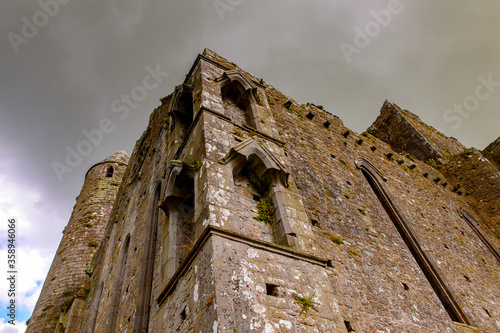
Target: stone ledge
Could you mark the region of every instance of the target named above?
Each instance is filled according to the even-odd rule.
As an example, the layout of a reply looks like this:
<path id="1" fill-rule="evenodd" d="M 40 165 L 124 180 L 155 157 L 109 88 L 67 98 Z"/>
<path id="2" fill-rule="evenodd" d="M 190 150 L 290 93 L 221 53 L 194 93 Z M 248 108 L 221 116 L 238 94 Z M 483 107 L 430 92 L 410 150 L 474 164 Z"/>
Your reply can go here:
<path id="1" fill-rule="evenodd" d="M 241 234 L 217 227 L 211 226 L 209 224 L 205 230 L 181 264 L 180 266 L 162 291 L 157 299 L 157 303 L 161 305 L 165 302 L 166 298 L 172 293 L 179 280 L 187 270 L 208 239 L 213 236 L 217 236 L 241 243 L 252 247 L 295 259 L 303 261 L 324 267 L 330 266 L 330 260 L 311 255 L 303 252 L 294 250 L 291 248 L 276 244 L 255 239 Z"/>

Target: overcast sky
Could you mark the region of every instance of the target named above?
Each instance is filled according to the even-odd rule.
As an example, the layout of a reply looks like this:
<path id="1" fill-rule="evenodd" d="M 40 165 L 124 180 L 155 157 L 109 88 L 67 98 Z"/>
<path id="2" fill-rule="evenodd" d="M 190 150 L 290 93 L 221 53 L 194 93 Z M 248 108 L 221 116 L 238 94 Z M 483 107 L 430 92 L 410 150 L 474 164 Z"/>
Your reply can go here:
<path id="1" fill-rule="evenodd" d="M 207 47 L 301 103 L 313 102 L 340 117 L 349 128 L 361 133 L 375 120 L 385 99 L 389 99 L 468 147 L 484 148 L 499 136 L 500 74 L 500 2 L 488 0 L 401 1 L 253 0 L 174 0 L 166 1 L 128 0 L 88 1 L 66 0 L 14 1 L 5 0 L 0 3 L 0 235 L 2 247 L 0 266 L 6 272 L 6 223 L 8 215 L 18 217 L 19 282 L 18 321 L 29 318 L 88 168 L 122 148 L 130 155 L 136 141 L 146 128 L 150 113 L 184 78 L 198 54 Z M 108 119 L 108 129 L 101 141 L 87 148 L 87 155 L 69 165 L 66 161 L 67 149 L 77 149 L 86 138 L 83 132 L 98 129 L 103 119 Z M 11 327 L 2 311 L 0 315 L 0 333 L 24 331 L 22 324 Z M 114 112 L 124 96 L 133 94 L 129 115 Z M 0 304 L 3 309 L 8 300 L 5 279 L 0 284 Z M 149 80 L 146 90 L 143 80 L 152 71 L 157 72 L 156 81 Z"/>

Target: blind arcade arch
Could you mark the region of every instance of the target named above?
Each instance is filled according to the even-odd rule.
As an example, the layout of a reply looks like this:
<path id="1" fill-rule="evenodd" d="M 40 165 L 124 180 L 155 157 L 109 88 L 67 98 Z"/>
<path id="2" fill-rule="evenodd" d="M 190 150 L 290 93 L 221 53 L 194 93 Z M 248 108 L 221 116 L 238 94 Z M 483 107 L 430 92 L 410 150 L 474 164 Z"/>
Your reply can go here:
<path id="1" fill-rule="evenodd" d="M 358 158 L 355 162 L 358 169 L 360 169 L 366 179 L 405 243 L 436 294 L 452 320 L 462 324 L 470 325 L 469 321 L 457 303 L 432 264 L 422 249 L 403 218 L 396 208 L 389 196 L 385 188 L 384 182 L 387 181 L 377 169 L 369 162 L 363 158 Z"/>

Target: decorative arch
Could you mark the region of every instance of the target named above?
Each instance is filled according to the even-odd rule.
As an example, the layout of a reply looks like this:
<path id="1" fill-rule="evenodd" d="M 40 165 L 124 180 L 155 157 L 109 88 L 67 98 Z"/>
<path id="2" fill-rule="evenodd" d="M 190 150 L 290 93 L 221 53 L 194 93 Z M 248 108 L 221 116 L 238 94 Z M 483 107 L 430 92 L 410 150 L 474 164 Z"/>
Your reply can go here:
<path id="1" fill-rule="evenodd" d="M 222 76 L 216 79 L 216 82 L 219 82 L 221 91 L 222 98 L 231 100 L 237 107 L 230 115 L 232 119 L 238 121 L 247 126 L 261 130 L 260 118 L 258 112 L 257 105 L 260 101 L 256 85 L 238 70 L 224 72 Z M 227 111 L 231 112 L 230 107 Z M 242 110 L 239 113 L 237 109 Z"/>
<path id="2" fill-rule="evenodd" d="M 399 212 L 394 203 L 386 191 L 384 182 L 388 180 L 369 162 L 363 158 L 358 158 L 355 162 L 358 169 L 360 169 L 366 179 L 405 243 L 419 266 L 450 317 L 453 321 L 463 324 L 470 325 L 468 320 L 435 268 L 422 249 L 412 233 L 403 217 Z"/>
<path id="3" fill-rule="evenodd" d="M 168 215 L 168 227 L 164 231 L 162 239 L 167 242 L 166 251 L 163 255 L 166 260 L 166 272 L 168 279 L 172 276 L 188 253 L 194 242 L 194 222 L 195 200 L 195 188 L 194 184 L 195 172 L 195 168 L 185 164 L 181 161 L 173 160 L 170 164 L 167 172 L 168 174 L 165 186 L 164 197 L 160 208 Z"/>
<path id="4" fill-rule="evenodd" d="M 251 160 L 252 156 L 255 156 L 263 163 L 264 167 L 256 170 L 258 176 L 262 177 L 269 172 L 275 172 L 279 181 L 286 189 L 289 185 L 288 181 L 289 173 L 282 164 L 266 146 L 259 140 L 252 137 L 243 141 L 239 144 L 233 147 L 230 151 L 219 163 L 230 165 L 234 174 L 238 174 L 245 165 Z"/>
<path id="5" fill-rule="evenodd" d="M 254 138 L 249 138 L 231 149 L 229 153 L 219 162 L 228 166 L 233 175 L 233 183 L 235 176 L 244 171 L 251 175 L 261 188 L 264 195 L 271 198 L 275 209 L 274 218 L 275 222 L 271 225 L 274 241 L 279 244 L 287 246 L 294 246 L 298 245 L 296 233 L 291 229 L 291 219 L 287 211 L 287 206 L 290 206 L 287 192 L 289 172 L 285 168 L 266 146 L 260 141 Z"/>

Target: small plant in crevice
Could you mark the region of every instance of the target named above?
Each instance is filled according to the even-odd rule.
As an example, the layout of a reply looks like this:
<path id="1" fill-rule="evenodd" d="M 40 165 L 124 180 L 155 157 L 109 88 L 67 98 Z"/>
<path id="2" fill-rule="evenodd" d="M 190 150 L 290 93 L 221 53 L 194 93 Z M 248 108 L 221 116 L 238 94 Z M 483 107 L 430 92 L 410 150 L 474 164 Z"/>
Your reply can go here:
<path id="1" fill-rule="evenodd" d="M 302 187 L 298 184 L 296 184 L 296 186 L 298 190 L 302 190 Z"/>
<path id="2" fill-rule="evenodd" d="M 195 169 L 196 169 L 200 168 L 202 164 L 201 163 L 201 162 L 195 159 L 190 163 Z"/>
<path id="3" fill-rule="evenodd" d="M 274 105 L 274 103 L 269 96 L 269 95 L 266 94 L 267 100 L 269 104 L 270 105 Z"/>
<path id="4" fill-rule="evenodd" d="M 233 129 L 233 133 L 239 137 L 243 138 L 244 136 L 242 132 L 238 129 L 234 128 L 236 129 Z"/>
<path id="5" fill-rule="evenodd" d="M 316 306 L 317 304 L 312 300 L 315 295 L 315 293 L 310 297 L 302 297 L 298 295 L 294 295 L 295 301 L 295 303 L 302 307 L 300 314 L 304 313 L 306 316 L 310 309 L 317 311 Z"/>
<path id="6" fill-rule="evenodd" d="M 276 208 L 270 198 L 261 198 L 257 204 L 258 216 L 257 216 L 253 218 L 259 221 L 262 221 L 267 224 L 272 222 L 274 218 L 274 215 Z"/>
<path id="7" fill-rule="evenodd" d="M 207 308 L 209 306 L 213 303 L 213 299 L 214 299 L 213 295 L 209 295 L 207 298 L 206 303 Z"/>
<path id="8" fill-rule="evenodd" d="M 339 245 L 343 244 L 343 240 L 342 237 L 334 235 L 331 233 L 325 231 L 321 233 L 326 236 L 329 240 L 338 245 Z"/>
<path id="9" fill-rule="evenodd" d="M 360 214 L 365 215 L 366 215 L 366 206 L 364 205 L 363 204 L 361 209 L 358 209 L 360 213 Z"/>
<path id="10" fill-rule="evenodd" d="M 89 247 L 97 248 L 99 245 L 98 243 L 94 241 L 90 241 L 88 244 Z"/>
<path id="11" fill-rule="evenodd" d="M 359 256 L 359 251 L 358 251 L 354 249 L 350 248 L 348 249 L 347 250 L 347 251 L 350 255 L 355 256 Z"/>

